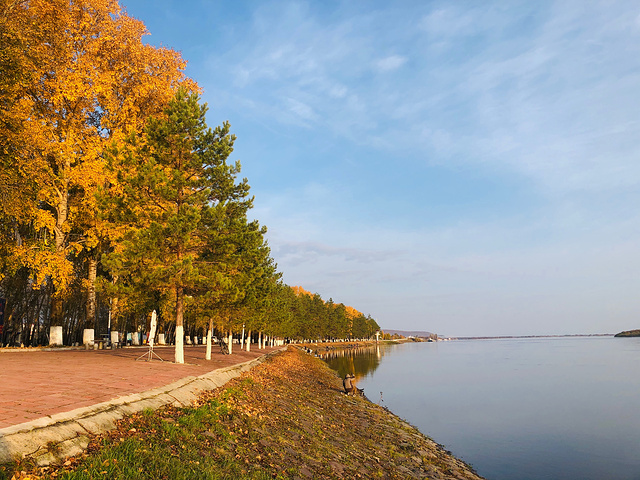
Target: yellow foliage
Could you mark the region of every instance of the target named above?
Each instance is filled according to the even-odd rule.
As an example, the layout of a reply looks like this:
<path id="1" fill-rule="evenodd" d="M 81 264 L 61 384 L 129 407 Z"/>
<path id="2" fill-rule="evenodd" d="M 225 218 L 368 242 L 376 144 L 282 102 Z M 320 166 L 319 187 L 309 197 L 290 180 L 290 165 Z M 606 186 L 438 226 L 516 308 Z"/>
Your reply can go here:
<path id="1" fill-rule="evenodd" d="M 69 260 L 84 248 L 92 248 L 112 233 L 107 225 L 101 225 L 96 216 L 95 191 L 108 182 L 115 183 L 115 178 L 108 178 L 104 168 L 103 151 L 109 143 L 120 142 L 128 134 L 140 130 L 149 116 L 159 115 L 180 84 L 191 90 L 198 90 L 197 85 L 183 74 L 186 63 L 176 51 L 143 44 L 142 37 L 148 32 L 142 22 L 126 15 L 116 0 L 88 0 L 71 2 L 67 0 L 3 0 L 0 4 L 0 121 L 0 220 L 32 225 L 37 234 L 29 244 L 8 249 L 14 257 L 9 263 L 24 265 L 33 271 L 34 286 L 40 285 L 48 275 L 58 290 L 66 288 L 72 273 Z"/>
<path id="2" fill-rule="evenodd" d="M 298 297 L 302 295 L 307 295 L 312 297 L 314 295 L 309 292 L 305 290 L 300 286 L 294 286 L 290 287 Z"/>
<path id="3" fill-rule="evenodd" d="M 351 319 L 363 316 L 363 314 L 354 308 L 349 306 L 345 306 L 346 313 L 347 317 Z M 313 297 L 314 295 L 300 286 L 294 286 L 290 287 L 299 298 L 302 295 L 307 295 Z M 338 307 L 337 303 L 334 307 Z"/>

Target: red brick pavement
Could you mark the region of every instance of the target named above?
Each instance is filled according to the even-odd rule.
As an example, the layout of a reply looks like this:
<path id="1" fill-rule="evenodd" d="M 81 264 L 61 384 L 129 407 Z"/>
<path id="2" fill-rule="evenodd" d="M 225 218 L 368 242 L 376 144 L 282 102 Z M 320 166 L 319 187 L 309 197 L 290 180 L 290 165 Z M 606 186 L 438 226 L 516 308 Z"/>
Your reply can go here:
<path id="1" fill-rule="evenodd" d="M 92 405 L 117 398 L 124 395 L 141 392 L 168 384 L 189 376 L 198 376 L 214 370 L 251 360 L 276 349 L 275 347 L 259 350 L 253 344 L 251 352 L 241 351 L 236 344 L 233 355 L 224 355 L 214 346 L 211 361 L 204 360 L 205 346 L 185 346 L 185 364 L 173 364 L 174 347 L 155 347 L 154 351 L 168 362 L 162 362 L 156 359 L 152 361 L 135 360 L 146 352 L 147 348 L 124 348 L 113 350 L 105 350 L 7 351 L 0 352 L 0 428 L 6 427 L 54 414 Z"/>

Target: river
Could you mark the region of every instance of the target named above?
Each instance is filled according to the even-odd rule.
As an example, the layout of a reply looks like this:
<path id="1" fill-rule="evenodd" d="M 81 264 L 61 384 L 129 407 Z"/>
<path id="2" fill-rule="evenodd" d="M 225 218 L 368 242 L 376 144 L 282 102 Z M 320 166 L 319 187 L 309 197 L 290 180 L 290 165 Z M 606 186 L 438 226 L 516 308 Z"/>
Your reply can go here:
<path id="1" fill-rule="evenodd" d="M 491 480 L 640 480 L 640 338 L 586 337 L 561 337 L 556 338 L 469 340 L 427 343 L 410 343 L 372 347 L 325 360 L 343 376 L 348 371 L 353 371 L 369 400 L 387 407 L 475 468 L 479 474 Z"/>

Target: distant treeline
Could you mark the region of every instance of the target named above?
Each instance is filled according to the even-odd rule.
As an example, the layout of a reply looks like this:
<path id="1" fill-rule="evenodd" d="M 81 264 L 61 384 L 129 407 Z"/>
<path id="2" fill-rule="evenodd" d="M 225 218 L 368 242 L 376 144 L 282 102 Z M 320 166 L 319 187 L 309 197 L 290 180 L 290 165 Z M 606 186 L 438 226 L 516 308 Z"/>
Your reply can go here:
<path id="1" fill-rule="evenodd" d="M 201 335 L 206 331 L 237 332 L 242 328 L 275 336 L 305 339 L 371 336 L 378 328 L 374 320 L 337 303 L 325 302 L 317 295 L 299 295 L 283 283 L 265 239 L 266 228 L 246 217 L 253 204 L 247 179 L 239 179 L 240 163 L 229 161 L 236 138 L 227 122 L 212 129 L 205 122 L 206 105 L 200 103 L 198 84 L 184 75 L 185 62 L 178 52 L 145 44 L 141 37 L 147 33 L 143 23 L 126 15 L 116 0 L 35 0 L 4 2 L 0 5 L 0 232 L 0 293 L 4 315 L 3 344 L 47 345 L 51 326 L 62 327 L 64 343 L 81 342 L 83 329 L 94 329 L 97 335 L 113 330 L 132 332 L 146 330 L 152 309 L 159 313 L 159 330 L 181 343 L 184 334 Z"/>

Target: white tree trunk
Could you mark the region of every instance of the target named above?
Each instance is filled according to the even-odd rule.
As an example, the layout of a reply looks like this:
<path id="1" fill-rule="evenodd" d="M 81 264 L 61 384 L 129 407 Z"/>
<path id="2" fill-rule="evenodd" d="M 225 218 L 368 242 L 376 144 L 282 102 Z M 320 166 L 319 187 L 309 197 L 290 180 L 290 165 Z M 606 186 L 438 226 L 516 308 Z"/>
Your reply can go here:
<path id="1" fill-rule="evenodd" d="M 228 338 L 228 346 L 229 354 L 232 354 L 232 350 L 233 338 L 232 330 L 230 328 Z"/>
<path id="2" fill-rule="evenodd" d="M 183 305 L 184 297 L 184 291 L 182 287 L 176 287 L 176 328 L 175 335 L 176 333 L 175 348 L 175 363 L 180 364 L 184 364 L 184 330 L 183 313 L 184 303 Z M 177 258 L 181 258 L 179 254 Z"/>
<path id="3" fill-rule="evenodd" d="M 246 341 L 246 351 L 249 352 L 250 352 L 251 339 L 252 331 L 250 330 L 249 329 Z"/>
<path id="4" fill-rule="evenodd" d="M 207 360 L 211 360 L 212 342 L 212 331 L 210 327 L 207 332 L 206 343 L 206 350 L 205 359 Z"/>
<path id="5" fill-rule="evenodd" d="M 183 325 L 177 325 L 175 333 L 175 363 L 180 364 L 184 364 L 184 329 Z"/>

